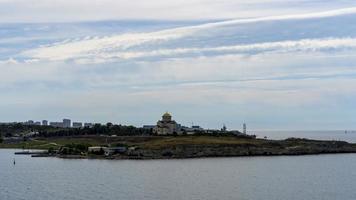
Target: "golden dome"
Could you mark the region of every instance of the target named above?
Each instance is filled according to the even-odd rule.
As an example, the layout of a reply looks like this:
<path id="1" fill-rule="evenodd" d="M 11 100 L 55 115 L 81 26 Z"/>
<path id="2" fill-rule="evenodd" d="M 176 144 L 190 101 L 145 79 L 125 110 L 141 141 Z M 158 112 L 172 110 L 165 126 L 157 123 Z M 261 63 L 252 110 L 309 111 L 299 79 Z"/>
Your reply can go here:
<path id="1" fill-rule="evenodd" d="M 167 112 L 166 111 L 163 115 L 163 117 L 171 117 L 171 114 Z"/>

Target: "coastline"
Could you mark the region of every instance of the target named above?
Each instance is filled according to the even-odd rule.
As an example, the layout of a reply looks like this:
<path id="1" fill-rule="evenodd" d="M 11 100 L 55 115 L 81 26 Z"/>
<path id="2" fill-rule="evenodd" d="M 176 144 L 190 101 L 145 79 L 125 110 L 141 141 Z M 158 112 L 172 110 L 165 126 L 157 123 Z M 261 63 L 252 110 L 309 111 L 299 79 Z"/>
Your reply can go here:
<path id="1" fill-rule="evenodd" d="M 221 157 L 245 157 L 268 156 L 291 156 L 310 155 L 331 154 L 356 153 L 356 144 L 339 141 L 333 141 L 313 140 L 292 138 L 284 140 L 272 140 L 247 138 L 229 137 L 197 136 L 187 136 L 171 137 L 173 136 L 159 137 L 152 136 L 144 137 L 118 137 L 112 142 L 123 144 L 129 147 L 125 152 L 116 153 L 108 156 L 103 154 L 99 155 L 92 154 L 87 151 L 72 153 L 66 153 L 59 151 L 55 153 L 35 155 L 32 157 L 56 157 L 66 159 L 100 159 L 123 160 L 137 160 L 160 159 L 187 159 L 198 158 Z M 42 143 L 47 143 L 54 144 L 54 141 L 61 142 L 61 147 L 71 144 L 79 144 L 90 141 L 88 137 L 78 137 L 76 138 L 51 138 L 43 139 L 41 143 L 39 138 L 32 142 L 41 144 L 38 146 L 30 145 L 31 141 L 26 144 L 28 150 L 40 150 L 49 149 L 48 145 Z M 91 137 L 92 143 L 88 146 L 100 145 L 100 141 L 104 138 L 96 137 Z M 10 144 L 6 145 L 1 144 L 0 148 L 10 149 L 18 149 L 19 144 L 13 144 L 12 148 Z M 36 147 L 44 147 L 42 148 L 34 148 Z"/>

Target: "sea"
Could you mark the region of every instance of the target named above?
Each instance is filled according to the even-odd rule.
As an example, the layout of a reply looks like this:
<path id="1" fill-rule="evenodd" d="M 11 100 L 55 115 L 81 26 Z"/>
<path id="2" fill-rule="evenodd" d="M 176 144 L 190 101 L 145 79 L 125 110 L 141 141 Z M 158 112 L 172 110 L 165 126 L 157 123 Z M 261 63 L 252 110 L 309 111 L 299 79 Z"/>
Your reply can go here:
<path id="1" fill-rule="evenodd" d="M 82 159 L 35 158 L 25 155 L 14 155 L 15 149 L 0 149 L 0 200 L 142 200 L 176 200 L 272 200 L 356 200 L 356 154 L 338 154 L 295 156 L 258 157 L 203 158 L 199 159 L 144 160 L 106 160 Z M 353 137 L 341 134 L 331 137 L 336 140 L 346 139 L 350 141 L 355 141 Z M 320 138 L 325 140 L 331 136 L 327 133 L 326 138 Z M 320 139 L 318 135 L 314 139 Z"/>

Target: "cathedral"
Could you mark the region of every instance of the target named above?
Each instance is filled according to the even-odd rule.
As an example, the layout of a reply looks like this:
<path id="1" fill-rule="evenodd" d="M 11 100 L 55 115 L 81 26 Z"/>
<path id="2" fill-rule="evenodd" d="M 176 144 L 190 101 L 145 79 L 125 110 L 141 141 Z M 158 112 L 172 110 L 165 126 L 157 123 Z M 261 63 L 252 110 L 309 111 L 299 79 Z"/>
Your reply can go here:
<path id="1" fill-rule="evenodd" d="M 173 119 L 172 121 L 172 116 L 167 112 L 163 114 L 162 118 L 163 119 L 158 121 L 156 126 L 153 130 L 154 133 L 158 135 L 167 135 L 180 134 L 181 132 L 179 124 L 177 124 Z"/>

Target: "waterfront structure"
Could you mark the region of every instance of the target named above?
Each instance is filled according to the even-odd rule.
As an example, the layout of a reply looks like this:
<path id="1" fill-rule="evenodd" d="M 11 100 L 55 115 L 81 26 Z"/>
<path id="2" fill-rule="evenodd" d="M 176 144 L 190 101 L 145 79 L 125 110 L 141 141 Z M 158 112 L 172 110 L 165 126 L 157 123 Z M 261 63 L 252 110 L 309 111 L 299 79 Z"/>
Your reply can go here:
<path id="1" fill-rule="evenodd" d="M 64 128 L 68 128 L 71 127 L 71 120 L 69 119 L 63 119 L 63 126 Z"/>
<path id="2" fill-rule="evenodd" d="M 76 128 L 82 128 L 83 124 L 82 122 L 73 122 L 73 126 L 71 127 Z"/>
<path id="3" fill-rule="evenodd" d="M 44 126 L 48 126 L 48 121 L 46 120 L 42 120 L 42 125 Z"/>
<path id="4" fill-rule="evenodd" d="M 125 153 L 127 151 L 127 147 L 123 147 L 124 146 L 120 147 L 107 147 L 103 148 L 104 152 L 104 155 L 108 156 L 119 153 L 120 154 Z"/>
<path id="5" fill-rule="evenodd" d="M 153 132 L 154 133 L 158 135 L 166 135 L 181 134 L 180 125 L 175 122 L 172 118 L 171 114 L 170 114 L 167 112 L 163 114 L 162 118 L 163 119 L 158 121 L 156 126 L 154 127 Z"/>
<path id="6" fill-rule="evenodd" d="M 104 148 L 105 149 L 108 147 L 95 146 L 91 146 L 93 147 L 88 147 L 88 152 L 91 153 L 95 153 L 104 152 Z"/>

